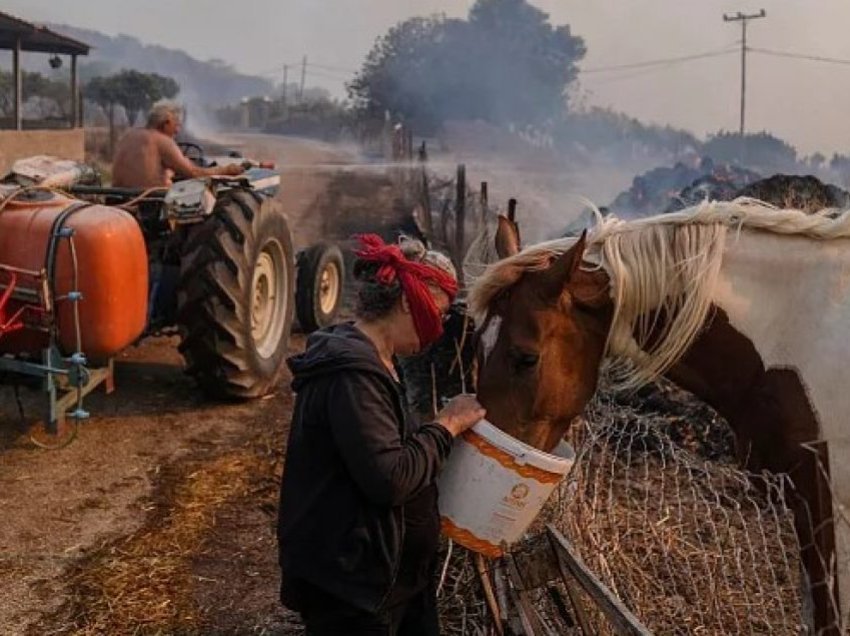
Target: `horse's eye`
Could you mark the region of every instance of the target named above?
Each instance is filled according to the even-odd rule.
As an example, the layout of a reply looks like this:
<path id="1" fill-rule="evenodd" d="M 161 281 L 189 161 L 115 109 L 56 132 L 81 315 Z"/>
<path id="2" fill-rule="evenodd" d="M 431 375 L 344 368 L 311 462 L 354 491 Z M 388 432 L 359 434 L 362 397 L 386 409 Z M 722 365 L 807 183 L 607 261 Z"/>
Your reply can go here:
<path id="1" fill-rule="evenodd" d="M 539 361 L 539 354 L 537 353 L 517 351 L 513 351 L 510 355 L 512 363 L 516 371 L 526 371 L 536 367 Z"/>

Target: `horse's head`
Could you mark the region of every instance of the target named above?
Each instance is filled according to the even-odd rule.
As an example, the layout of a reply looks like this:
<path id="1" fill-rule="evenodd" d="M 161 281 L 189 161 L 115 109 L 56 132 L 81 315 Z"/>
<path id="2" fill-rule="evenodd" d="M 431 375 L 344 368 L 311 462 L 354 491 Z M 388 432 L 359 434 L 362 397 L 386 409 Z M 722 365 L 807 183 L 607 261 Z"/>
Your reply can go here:
<path id="1" fill-rule="evenodd" d="M 488 420 L 511 435 L 537 448 L 549 450 L 556 446 L 575 417 L 580 414 L 596 389 L 599 367 L 602 359 L 611 318 L 611 303 L 608 292 L 608 276 L 602 271 L 588 271 L 580 267 L 585 246 L 583 234 L 573 247 L 561 255 L 553 258 L 545 269 L 527 271 L 514 283 L 495 296 L 488 305 L 486 318 L 480 328 L 477 354 L 478 368 L 478 397 L 488 412 Z M 501 217 L 495 243 L 501 259 L 519 252 L 519 241 L 515 225 Z"/>

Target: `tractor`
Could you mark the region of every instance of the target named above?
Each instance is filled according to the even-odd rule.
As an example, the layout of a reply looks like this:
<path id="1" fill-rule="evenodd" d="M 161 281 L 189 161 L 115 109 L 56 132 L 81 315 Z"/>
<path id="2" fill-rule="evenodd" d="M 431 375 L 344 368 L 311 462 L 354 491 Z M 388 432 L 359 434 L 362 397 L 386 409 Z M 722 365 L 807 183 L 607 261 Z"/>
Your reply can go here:
<path id="1" fill-rule="evenodd" d="M 276 197 L 281 177 L 272 167 L 231 153 L 226 162 L 240 161 L 246 171 L 237 177 L 212 177 L 175 181 L 171 187 L 142 190 L 102 186 L 97 175 L 84 165 L 40 156 L 17 162 L 0 187 L 0 379 L 24 375 L 40 379 L 49 397 L 44 426 L 49 434 L 55 433 L 67 414 L 77 423 L 89 415 L 82 407 L 82 397 L 102 381 L 111 387 L 112 356 L 150 334 L 177 334 L 187 373 L 212 398 L 256 398 L 270 393 L 282 376 L 294 314 L 302 330 L 309 332 L 333 322 L 341 305 L 344 276 L 343 254 L 335 244 L 318 243 L 295 255 L 287 220 Z M 182 143 L 183 154 L 202 166 L 214 165 L 223 158 L 206 156 L 201 145 Z"/>

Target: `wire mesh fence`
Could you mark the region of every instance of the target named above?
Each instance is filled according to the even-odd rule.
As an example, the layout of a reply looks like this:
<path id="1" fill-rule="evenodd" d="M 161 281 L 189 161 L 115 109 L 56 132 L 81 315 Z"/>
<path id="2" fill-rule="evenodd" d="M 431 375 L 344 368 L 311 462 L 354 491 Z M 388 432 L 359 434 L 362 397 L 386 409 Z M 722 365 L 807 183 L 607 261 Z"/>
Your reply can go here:
<path id="1" fill-rule="evenodd" d="M 662 414 L 650 416 L 602 394 L 592 405 L 584 422 L 574 431 L 579 454 L 571 476 L 549 514 L 554 524 L 570 537 L 591 569 L 653 632 L 673 634 L 799 634 L 805 622 L 802 609 L 799 551 L 792 512 L 786 503 L 788 483 L 784 476 L 746 474 L 730 462 L 707 459 L 673 441 L 664 428 L 689 425 Z M 597 612 L 590 611 L 599 633 L 612 633 Z"/>
<path id="2" fill-rule="evenodd" d="M 538 548 L 546 540 L 543 524 L 550 523 L 567 537 L 591 572 L 654 634 L 801 634 L 810 620 L 804 610 L 798 541 L 790 508 L 787 477 L 747 474 L 733 463 L 729 428 L 712 410 L 669 385 L 656 385 L 641 396 L 619 396 L 602 390 L 570 434 L 578 455 L 572 472 L 553 497 L 529 534 L 530 540 L 514 554 L 537 550 L 539 560 L 548 554 Z M 473 557 L 455 545 L 445 567 L 440 599 L 443 624 L 446 634 L 488 634 L 488 613 Z M 588 630 L 600 634 L 617 634 L 616 628 L 588 595 L 552 579 L 534 582 L 527 591 L 541 619 L 540 633 L 582 634 L 573 597 L 578 598 Z M 488 574 L 493 581 L 496 563 L 488 562 Z"/>

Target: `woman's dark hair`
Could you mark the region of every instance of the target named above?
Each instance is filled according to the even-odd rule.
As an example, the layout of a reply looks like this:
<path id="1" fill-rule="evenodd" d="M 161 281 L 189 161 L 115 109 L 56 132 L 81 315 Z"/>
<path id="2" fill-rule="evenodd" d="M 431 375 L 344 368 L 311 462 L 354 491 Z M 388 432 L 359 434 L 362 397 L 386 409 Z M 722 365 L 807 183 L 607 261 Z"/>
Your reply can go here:
<path id="1" fill-rule="evenodd" d="M 357 317 L 366 321 L 372 321 L 382 318 L 390 313 L 398 302 L 402 294 L 401 287 L 397 280 L 389 284 L 383 284 L 377 281 L 377 272 L 380 266 L 379 264 L 358 259 L 355 263 L 353 271 L 354 278 L 358 281 L 357 300 L 355 311 Z"/>
<path id="2" fill-rule="evenodd" d="M 384 317 L 391 312 L 402 296 L 402 289 L 397 280 L 390 284 L 383 284 L 377 281 L 377 272 L 380 265 L 376 263 L 357 259 L 354 264 L 353 275 L 358 284 L 357 301 L 355 309 L 355 313 L 358 318 L 368 321 L 373 321 Z M 401 236 L 399 244 L 406 258 L 411 260 L 422 261 L 440 268 L 454 276 L 456 275 L 449 259 L 440 253 L 428 250 L 421 241 L 409 237 Z"/>

